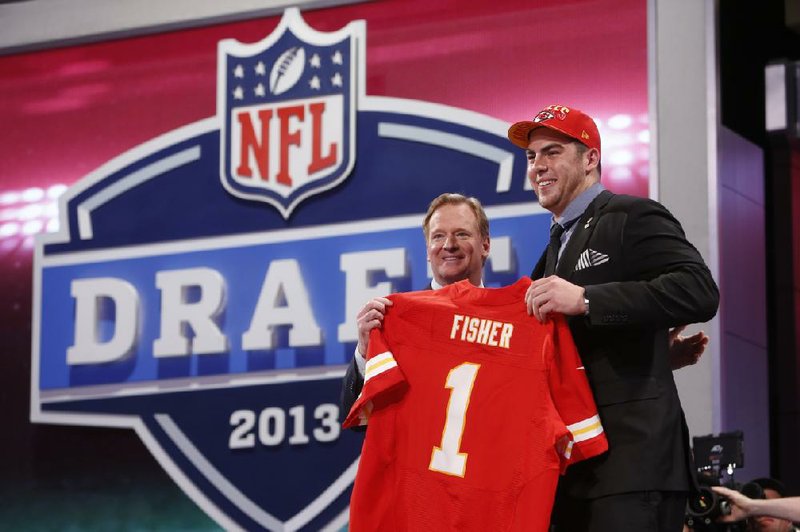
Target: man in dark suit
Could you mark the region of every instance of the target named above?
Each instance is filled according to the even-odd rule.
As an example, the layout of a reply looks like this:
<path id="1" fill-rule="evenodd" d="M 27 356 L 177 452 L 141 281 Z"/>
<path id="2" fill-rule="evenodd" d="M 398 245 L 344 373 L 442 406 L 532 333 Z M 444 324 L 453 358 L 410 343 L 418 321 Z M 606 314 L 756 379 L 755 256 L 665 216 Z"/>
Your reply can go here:
<path id="1" fill-rule="evenodd" d="M 609 442 L 609 453 L 570 467 L 561 481 L 553 520 L 558 532 L 682 531 L 686 495 L 694 484 L 689 445 L 688 431 L 671 371 L 669 330 L 682 324 L 709 321 L 716 313 L 719 297 L 717 286 L 698 251 L 687 240 L 679 223 L 665 207 L 652 200 L 610 193 L 600 183 L 601 138 L 593 120 L 579 110 L 552 104 L 530 120 L 514 123 L 507 132 L 511 142 L 527 151 L 528 176 L 541 205 L 552 212 L 551 243 L 532 273 L 533 282 L 525 298 L 530 313 L 543 321 L 554 311 L 567 315 Z"/>

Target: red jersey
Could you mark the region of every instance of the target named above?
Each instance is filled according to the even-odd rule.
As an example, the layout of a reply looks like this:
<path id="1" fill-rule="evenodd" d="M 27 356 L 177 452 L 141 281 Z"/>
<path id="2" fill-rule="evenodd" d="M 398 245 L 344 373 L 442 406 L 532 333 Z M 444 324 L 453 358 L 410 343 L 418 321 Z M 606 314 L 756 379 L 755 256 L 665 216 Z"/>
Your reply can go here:
<path id="1" fill-rule="evenodd" d="M 558 475 L 571 463 L 603 453 L 608 447 L 583 368 L 564 318 L 560 315 L 543 324 L 527 315 L 524 296 L 531 281 L 527 277 L 504 289 L 481 289 L 463 281 L 438 290 L 393 295 L 381 329 L 371 331 L 363 390 L 345 421 L 344 426 L 369 423 L 351 500 L 350 531 L 407 530 L 508 530 L 545 531 L 548 526 Z"/>

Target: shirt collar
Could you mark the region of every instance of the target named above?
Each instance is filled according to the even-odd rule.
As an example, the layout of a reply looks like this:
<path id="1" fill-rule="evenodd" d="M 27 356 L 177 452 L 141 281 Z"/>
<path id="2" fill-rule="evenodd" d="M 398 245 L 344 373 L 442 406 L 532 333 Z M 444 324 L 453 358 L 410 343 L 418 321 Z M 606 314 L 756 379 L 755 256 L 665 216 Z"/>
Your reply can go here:
<path id="1" fill-rule="evenodd" d="M 602 184 L 598 182 L 592 185 L 576 197 L 565 209 L 560 217 L 553 217 L 553 222 L 561 225 L 564 227 L 568 226 L 583 214 L 594 199 L 605 189 Z"/>
<path id="2" fill-rule="evenodd" d="M 434 279 L 436 278 L 432 278 L 431 281 L 431 289 L 436 290 L 437 290 L 443 287 L 444 286 L 440 284 Z M 481 278 L 480 288 L 484 288 L 484 284 Z"/>

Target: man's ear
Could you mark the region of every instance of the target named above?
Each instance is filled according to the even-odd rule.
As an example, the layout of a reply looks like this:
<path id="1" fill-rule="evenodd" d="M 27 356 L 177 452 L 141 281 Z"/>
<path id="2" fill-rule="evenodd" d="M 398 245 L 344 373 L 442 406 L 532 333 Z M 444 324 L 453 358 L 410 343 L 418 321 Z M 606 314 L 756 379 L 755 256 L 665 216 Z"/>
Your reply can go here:
<path id="1" fill-rule="evenodd" d="M 590 148 L 584 154 L 586 158 L 585 168 L 588 172 L 598 167 L 600 162 L 600 155 L 599 151 L 595 148 Z"/>

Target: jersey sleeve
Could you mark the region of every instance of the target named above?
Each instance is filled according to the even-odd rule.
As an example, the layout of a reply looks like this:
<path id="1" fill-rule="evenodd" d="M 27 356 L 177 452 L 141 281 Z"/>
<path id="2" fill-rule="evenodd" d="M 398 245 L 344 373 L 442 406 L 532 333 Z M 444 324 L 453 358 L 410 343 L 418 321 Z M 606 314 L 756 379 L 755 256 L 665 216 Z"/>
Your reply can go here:
<path id="1" fill-rule="evenodd" d="M 370 332 L 369 345 L 367 354 L 363 388 L 359 396 L 356 400 L 343 424 L 345 428 L 367 425 L 375 401 L 406 383 L 405 377 L 395 358 L 381 329 L 375 328 Z"/>
<path id="2" fill-rule="evenodd" d="M 552 398 L 558 412 L 569 432 L 568 441 L 559 442 L 558 446 L 561 457 L 562 474 L 568 465 L 600 454 L 608 450 L 608 444 L 585 371 L 565 319 L 560 315 L 553 318 L 550 339 L 551 361 L 549 375 L 549 384 Z"/>

